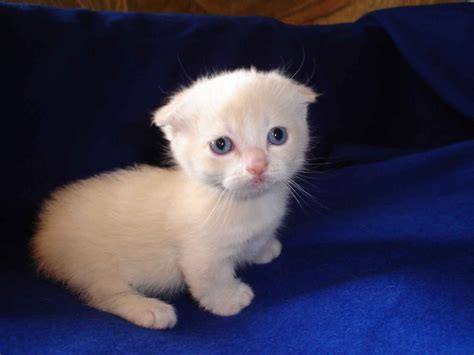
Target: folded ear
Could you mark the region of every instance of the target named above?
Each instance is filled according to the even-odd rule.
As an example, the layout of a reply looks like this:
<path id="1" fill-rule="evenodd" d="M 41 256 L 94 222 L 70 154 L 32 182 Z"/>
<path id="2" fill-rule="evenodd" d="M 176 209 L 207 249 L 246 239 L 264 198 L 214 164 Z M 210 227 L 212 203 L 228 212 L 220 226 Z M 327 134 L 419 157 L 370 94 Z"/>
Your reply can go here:
<path id="1" fill-rule="evenodd" d="M 305 85 L 299 84 L 297 84 L 297 90 L 299 95 L 303 98 L 303 102 L 308 104 L 316 102 L 317 97 L 321 95 L 317 93 L 313 90 L 313 89 Z"/>
<path id="2" fill-rule="evenodd" d="M 152 118 L 153 123 L 159 127 L 167 126 L 180 117 L 180 113 L 185 103 L 185 96 L 182 92 L 178 92 L 169 98 L 167 102 L 162 106 L 155 111 Z"/>
<path id="3" fill-rule="evenodd" d="M 154 112 L 152 118 L 152 123 L 161 128 L 165 135 L 168 140 L 172 140 L 175 134 L 176 129 L 182 124 L 182 117 L 181 110 L 184 104 L 184 99 L 182 94 L 178 93 L 171 97 L 166 104 L 161 107 Z"/>

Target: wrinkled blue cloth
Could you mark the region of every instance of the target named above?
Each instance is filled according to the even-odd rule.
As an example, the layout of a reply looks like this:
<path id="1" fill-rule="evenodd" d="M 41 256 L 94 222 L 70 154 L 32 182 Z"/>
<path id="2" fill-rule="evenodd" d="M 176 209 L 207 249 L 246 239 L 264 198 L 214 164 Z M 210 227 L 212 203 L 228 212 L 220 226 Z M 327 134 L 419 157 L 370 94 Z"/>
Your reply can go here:
<path id="1" fill-rule="evenodd" d="M 474 4 L 461 4 L 387 10 L 372 13 L 355 23 L 327 26 L 289 26 L 267 18 L 233 18 L 200 16 L 99 13 L 0 4 L 0 104 L 2 164 L 0 202 L 0 354 L 96 353 L 115 352 L 188 354 L 211 353 L 471 353 L 474 349 Z M 285 250 L 272 264 L 244 269 L 239 275 L 253 287 L 257 296 L 251 306 L 235 317 L 224 318 L 205 313 L 186 294 L 171 300 L 178 310 L 178 327 L 167 331 L 143 330 L 119 318 L 85 306 L 77 297 L 37 276 L 28 257 L 28 244 L 40 202 L 54 188 L 78 178 L 137 163 L 161 164 L 163 139 L 156 128 L 150 127 L 150 114 L 170 92 L 209 71 L 252 66 L 264 70 L 280 68 L 322 93 L 318 103 L 311 107 L 309 121 L 319 143 L 312 147 L 313 171 L 302 184 L 314 197 L 293 205 L 281 235 Z"/>

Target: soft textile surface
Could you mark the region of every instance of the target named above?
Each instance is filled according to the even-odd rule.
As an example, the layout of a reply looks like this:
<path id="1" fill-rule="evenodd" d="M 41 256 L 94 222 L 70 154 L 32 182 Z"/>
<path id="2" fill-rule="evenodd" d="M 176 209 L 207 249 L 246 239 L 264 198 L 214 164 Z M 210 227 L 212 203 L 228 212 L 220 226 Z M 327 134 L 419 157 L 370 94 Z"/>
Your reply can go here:
<path id="1" fill-rule="evenodd" d="M 0 60 L 2 183 L 1 187 L 0 354 L 101 352 L 228 353 L 346 352 L 351 353 L 473 353 L 474 342 L 474 5 L 454 5 L 390 10 L 374 13 L 354 24 L 320 27 L 291 27 L 269 19 L 97 13 L 0 4 Z M 282 234 L 284 253 L 274 263 L 242 271 L 240 275 L 253 286 L 257 297 L 251 306 L 235 317 L 223 318 L 202 312 L 186 294 L 173 300 L 180 320 L 176 328 L 165 332 L 141 329 L 121 319 L 87 307 L 67 291 L 36 276 L 27 255 L 27 245 L 39 203 L 53 188 L 75 179 L 137 162 L 160 164 L 162 140 L 156 128 L 150 127 L 150 112 L 162 103 L 167 93 L 208 71 L 252 65 L 262 69 L 284 67 L 300 81 L 306 81 L 323 94 L 310 113 L 311 126 L 320 143 L 312 148 L 312 155 L 333 165 L 309 176 L 305 186 L 315 197 L 300 208 L 295 203 Z"/>

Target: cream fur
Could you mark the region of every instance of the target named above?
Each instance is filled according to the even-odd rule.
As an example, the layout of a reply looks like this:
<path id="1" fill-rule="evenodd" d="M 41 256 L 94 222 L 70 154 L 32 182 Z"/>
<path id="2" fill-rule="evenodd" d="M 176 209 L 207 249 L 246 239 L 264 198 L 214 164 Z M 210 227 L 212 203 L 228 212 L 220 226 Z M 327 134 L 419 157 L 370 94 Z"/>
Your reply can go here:
<path id="1" fill-rule="evenodd" d="M 171 169 L 161 169 L 144 165 L 100 175 L 73 183 L 54 192 L 41 209 L 38 228 L 33 240 L 33 255 L 39 270 L 52 279 L 63 282 L 70 288 L 78 292 L 94 307 L 120 316 L 140 326 L 151 328 L 167 328 L 176 325 L 176 315 L 172 306 L 148 295 L 177 292 L 186 287 L 203 308 L 213 313 L 224 316 L 236 314 L 250 303 L 254 296 L 251 288 L 234 276 L 235 267 L 247 263 L 268 263 L 280 254 L 281 246 L 275 235 L 285 213 L 288 194 L 286 183 L 303 164 L 308 142 L 306 115 L 307 105 L 315 100 L 315 92 L 275 72 L 262 73 L 252 69 L 231 72 L 203 78 L 172 96 L 169 102 L 155 113 L 153 121 L 163 129 L 170 142 L 171 151 L 178 167 Z M 256 185 L 246 169 L 247 159 L 255 149 L 263 151 L 268 161 L 265 182 Z M 217 155 L 210 150 L 208 142 L 227 135 L 234 143 L 235 149 L 224 155 Z M 287 127 L 288 141 L 280 146 L 269 145 L 266 140 L 269 129 L 276 126 Z"/>

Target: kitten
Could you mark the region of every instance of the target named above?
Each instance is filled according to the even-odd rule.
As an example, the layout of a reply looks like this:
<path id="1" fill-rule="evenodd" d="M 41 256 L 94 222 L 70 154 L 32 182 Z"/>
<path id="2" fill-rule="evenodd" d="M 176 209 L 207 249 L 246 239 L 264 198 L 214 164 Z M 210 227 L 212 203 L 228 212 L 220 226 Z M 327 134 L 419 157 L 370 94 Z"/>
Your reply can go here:
<path id="1" fill-rule="evenodd" d="M 315 101 L 316 95 L 312 90 L 276 72 L 261 72 L 251 69 L 223 73 L 201 79 L 173 95 L 168 102 L 154 113 L 153 123 L 161 127 L 170 144 L 170 150 L 177 164 L 177 168 L 163 169 L 144 165 L 103 174 L 73 183 L 58 190 L 46 201 L 40 213 L 38 229 L 32 241 L 34 259 L 40 271 L 76 291 L 92 306 L 124 318 L 139 326 L 159 329 L 173 327 L 177 320 L 174 308 L 165 302 L 144 295 L 178 292 L 187 286 L 192 296 L 204 309 L 221 316 L 235 315 L 250 304 L 254 296 L 253 289 L 234 276 L 236 267 L 248 263 L 267 264 L 281 253 L 281 245 L 275 236 L 285 213 L 288 196 L 287 181 L 302 167 L 309 139 L 306 117 L 308 104 Z"/>

